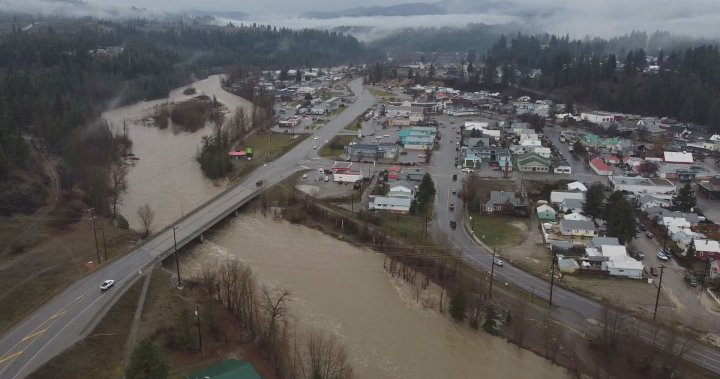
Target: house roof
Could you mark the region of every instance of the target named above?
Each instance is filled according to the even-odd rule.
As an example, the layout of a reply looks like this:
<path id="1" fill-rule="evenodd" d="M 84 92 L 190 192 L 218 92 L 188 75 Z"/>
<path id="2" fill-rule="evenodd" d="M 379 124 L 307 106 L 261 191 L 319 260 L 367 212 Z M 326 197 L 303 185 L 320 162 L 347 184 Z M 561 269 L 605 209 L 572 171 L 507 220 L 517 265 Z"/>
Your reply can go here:
<path id="1" fill-rule="evenodd" d="M 515 196 L 515 192 L 495 191 L 491 191 L 490 195 L 490 199 L 487 204 L 503 204 L 509 202 L 515 206 L 521 205 L 521 200 Z"/>
<path id="2" fill-rule="evenodd" d="M 694 240 L 694 244 L 696 251 L 720 253 L 720 242 L 712 240 L 708 240 Z"/>
<path id="3" fill-rule="evenodd" d="M 596 157 L 597 158 L 593 158 L 590 162 L 590 165 L 595 167 L 598 171 L 608 171 L 612 172 L 612 168 L 600 159 Z"/>
<path id="4" fill-rule="evenodd" d="M 665 151 L 664 154 L 664 161 L 670 163 L 694 163 L 693 157 L 691 153 L 683 152 L 669 152 Z"/>
<path id="5" fill-rule="evenodd" d="M 576 191 L 577 192 L 555 191 L 551 191 L 550 202 L 553 203 L 560 203 L 569 198 L 572 199 L 584 199 L 585 197 L 584 192 Z"/>
<path id="6" fill-rule="evenodd" d="M 596 230 L 595 224 L 591 221 L 571 220 L 561 220 L 561 228 L 565 230 L 592 230 L 592 231 Z"/>
<path id="7" fill-rule="evenodd" d="M 558 213 L 551 207 L 545 204 L 544 204 L 537 207 L 536 210 L 538 213 L 543 212 L 549 212 L 553 214 L 554 214 Z"/>
<path id="8" fill-rule="evenodd" d="M 587 190 L 587 188 L 582 182 L 576 181 L 571 183 L 570 182 L 567 186 L 567 189 L 570 191 L 578 190 L 584 192 L 588 191 Z"/>
<path id="9" fill-rule="evenodd" d="M 518 157 L 517 164 L 520 166 L 524 166 L 530 164 L 534 161 L 544 166 L 549 166 L 550 164 L 548 159 L 543 157 L 536 153 L 531 152 L 522 155 Z"/>
<path id="10" fill-rule="evenodd" d="M 608 257 L 609 260 L 615 260 L 619 258 L 623 258 L 627 256 L 627 251 L 625 246 L 619 245 L 601 245 L 600 248 L 603 256 Z"/>
<path id="11" fill-rule="evenodd" d="M 565 214 L 563 217 L 563 219 L 568 220 L 589 220 L 589 218 L 579 213 L 571 212 L 573 213 Z"/>
<path id="12" fill-rule="evenodd" d="M 198 371 L 188 375 L 189 378 L 202 378 L 225 379 L 262 379 L 259 374 L 249 362 L 235 359 L 229 359 L 218 364 L 200 371 Z"/>
<path id="13" fill-rule="evenodd" d="M 410 207 L 411 203 L 411 198 L 393 197 L 389 197 L 375 196 L 370 203 L 374 205 L 375 207 L 382 206 L 408 207 Z"/>
<path id="14" fill-rule="evenodd" d="M 561 206 L 565 208 L 576 209 L 580 209 L 583 207 L 584 201 L 585 200 L 577 199 L 573 199 L 569 198 L 562 201 Z"/>
<path id="15" fill-rule="evenodd" d="M 594 237 L 587 246 L 590 247 L 599 248 L 602 246 L 611 246 L 620 245 L 618 238 L 614 237 L 603 237 L 597 236 L 599 237 Z"/>

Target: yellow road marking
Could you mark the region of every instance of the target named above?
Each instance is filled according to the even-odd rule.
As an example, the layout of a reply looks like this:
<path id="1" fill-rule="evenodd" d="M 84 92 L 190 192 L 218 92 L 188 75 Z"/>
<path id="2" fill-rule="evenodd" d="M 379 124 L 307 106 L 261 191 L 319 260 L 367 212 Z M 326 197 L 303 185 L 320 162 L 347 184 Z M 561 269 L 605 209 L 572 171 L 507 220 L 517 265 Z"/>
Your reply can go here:
<path id="1" fill-rule="evenodd" d="M 46 328 L 28 335 L 24 337 L 21 341 L 22 342 L 23 342 L 29 339 L 39 335 L 45 332 L 48 328 Z"/>
<path id="2" fill-rule="evenodd" d="M 24 350 L 22 350 L 18 352 L 4 358 L 0 359 L 0 363 L 2 363 L 6 361 L 16 357 L 20 355 Z"/>

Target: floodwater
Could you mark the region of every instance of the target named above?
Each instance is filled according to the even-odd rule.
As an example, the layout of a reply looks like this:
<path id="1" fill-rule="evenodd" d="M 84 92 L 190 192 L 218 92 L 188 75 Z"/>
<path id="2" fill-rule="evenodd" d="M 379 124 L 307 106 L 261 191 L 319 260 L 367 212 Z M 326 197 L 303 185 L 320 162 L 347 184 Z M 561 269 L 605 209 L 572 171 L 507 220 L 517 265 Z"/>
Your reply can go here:
<path id="1" fill-rule="evenodd" d="M 172 90 L 168 98 L 141 102 L 106 112 L 102 115 L 117 131 L 121 131 L 125 122 L 129 137 L 133 142 L 132 151 L 139 160 L 129 170 L 127 178 L 128 188 L 119 207 L 119 211 L 128 221 L 131 228 L 140 229 L 140 222 L 137 216 L 137 209 L 141 206 L 147 204 L 155 211 L 153 230 L 157 231 L 168 225 L 223 190 L 227 183 L 223 181 L 211 181 L 205 178 L 196 159 L 202 137 L 210 133 L 210 128 L 206 127 L 193 133 L 174 131 L 172 126 L 162 130 L 142 120 L 154 113 L 154 107 L 165 102 L 178 102 L 192 98 L 181 93 L 187 86 Z M 221 75 L 216 75 L 190 84 L 200 93 L 210 97 L 215 96 L 231 113 L 239 106 L 250 107 L 249 102 L 222 89 L 220 83 Z"/>
<path id="2" fill-rule="evenodd" d="M 203 265 L 212 265 L 230 258 L 238 258 L 255 269 L 261 282 L 271 286 L 290 289 L 292 297 L 290 312 L 299 325 L 321 329 L 336 335 L 346 344 L 357 378 L 570 378 L 565 370 L 530 352 L 519 348 L 499 338 L 458 325 L 426 305 L 437 304 L 437 294 L 424 294 L 424 300 L 417 302 L 415 288 L 400 279 L 390 277 L 382 268 L 383 258 L 380 254 L 342 242 L 315 230 L 249 212 L 236 218 L 215 233 L 204 243 L 193 248 L 181 266 L 186 277 L 198 272 Z"/>

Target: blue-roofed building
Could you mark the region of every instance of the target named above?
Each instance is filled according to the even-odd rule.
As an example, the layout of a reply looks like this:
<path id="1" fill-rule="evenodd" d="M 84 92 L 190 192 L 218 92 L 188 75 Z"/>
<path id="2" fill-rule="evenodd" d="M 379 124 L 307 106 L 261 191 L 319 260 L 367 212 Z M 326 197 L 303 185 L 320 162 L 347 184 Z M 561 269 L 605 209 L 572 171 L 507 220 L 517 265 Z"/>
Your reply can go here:
<path id="1" fill-rule="evenodd" d="M 198 379 L 204 379 L 208 378 L 213 379 L 263 379 L 249 362 L 243 360 L 229 359 L 218 364 L 200 371 L 189 374 L 182 375 L 183 378 Z"/>

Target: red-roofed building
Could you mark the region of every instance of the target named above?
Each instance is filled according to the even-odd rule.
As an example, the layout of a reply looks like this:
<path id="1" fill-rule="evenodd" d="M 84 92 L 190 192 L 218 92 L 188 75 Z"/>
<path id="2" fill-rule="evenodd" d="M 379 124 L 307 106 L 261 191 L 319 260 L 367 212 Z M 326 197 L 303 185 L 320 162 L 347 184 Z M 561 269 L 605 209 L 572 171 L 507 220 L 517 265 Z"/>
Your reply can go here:
<path id="1" fill-rule="evenodd" d="M 396 180 L 400 179 L 401 167 L 402 166 L 396 165 L 392 166 L 388 169 L 388 180 Z"/>
<path id="2" fill-rule="evenodd" d="M 352 162 L 347 162 L 335 161 L 331 169 L 332 174 L 338 173 L 350 172 L 352 166 Z"/>
<path id="3" fill-rule="evenodd" d="M 593 171 L 597 174 L 603 176 L 611 176 L 613 173 L 612 167 L 603 162 L 601 159 L 596 157 L 591 160 L 589 164 Z"/>
<path id="4" fill-rule="evenodd" d="M 247 154 L 245 150 L 240 150 L 242 151 L 231 151 L 228 153 L 230 157 L 234 159 L 239 159 L 244 158 L 248 155 Z"/>

